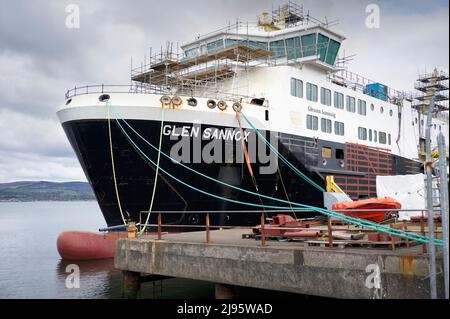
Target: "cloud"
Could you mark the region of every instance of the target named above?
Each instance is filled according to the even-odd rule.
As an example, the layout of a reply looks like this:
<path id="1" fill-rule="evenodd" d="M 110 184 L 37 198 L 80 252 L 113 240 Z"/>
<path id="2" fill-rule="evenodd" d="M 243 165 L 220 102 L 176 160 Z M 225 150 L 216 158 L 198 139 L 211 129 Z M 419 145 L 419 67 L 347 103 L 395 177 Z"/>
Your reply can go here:
<path id="1" fill-rule="evenodd" d="M 206 33 L 234 22 L 238 18 L 244 21 L 257 21 L 255 16 L 287 1 L 277 0 L 192 0 L 188 1 L 170 0 L 161 1 L 135 0 L 131 2 L 123 0 L 73 0 L 17 1 L 0 0 L 0 182 L 20 179 L 79 180 L 85 179 L 55 114 L 62 105 L 65 91 L 71 87 L 89 84 L 129 84 L 130 57 L 134 56 L 135 67 L 151 46 L 158 49 L 169 41 L 181 44 L 193 40 L 196 35 Z M 342 50 L 349 54 L 357 53 L 357 58 L 350 64 L 350 69 L 395 88 L 410 91 L 419 71 L 430 70 L 436 66 L 448 71 L 449 41 L 449 27 L 448 2 L 443 0 L 428 1 L 346 0 L 304 0 L 304 8 L 320 19 L 339 19 L 341 23 L 334 28 L 347 37 Z M 377 30 L 367 29 L 364 24 L 366 16 L 365 8 L 370 3 L 379 4 L 381 11 L 381 28 Z M 65 7 L 72 3 L 80 5 L 81 29 L 68 29 L 65 25 L 66 16 Z"/>

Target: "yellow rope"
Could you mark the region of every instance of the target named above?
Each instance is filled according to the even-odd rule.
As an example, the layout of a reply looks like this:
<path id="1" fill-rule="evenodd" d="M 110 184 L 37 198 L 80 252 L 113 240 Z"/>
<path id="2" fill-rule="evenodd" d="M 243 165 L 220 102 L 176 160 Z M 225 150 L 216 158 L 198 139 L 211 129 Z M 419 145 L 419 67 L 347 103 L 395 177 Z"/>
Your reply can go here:
<path id="1" fill-rule="evenodd" d="M 149 211 L 144 227 L 141 228 L 140 234 L 144 233 L 148 225 L 153 208 L 154 202 L 159 173 L 160 165 L 161 151 L 163 138 L 164 116 L 164 110 L 165 112 L 164 106 L 162 106 L 161 121 L 160 135 L 158 151 L 157 163 L 156 168 L 154 182 Z"/>
<path id="2" fill-rule="evenodd" d="M 126 219 L 124 217 L 119 194 L 116 175 L 114 157 L 113 148 L 112 135 L 111 124 L 111 120 L 110 107 L 109 102 L 106 102 L 108 113 L 108 126 L 109 138 L 109 142 L 111 161 L 113 176 L 115 190 L 116 198 L 118 203 L 119 209 L 123 223 L 124 223 L 125 226 L 127 223 Z"/>

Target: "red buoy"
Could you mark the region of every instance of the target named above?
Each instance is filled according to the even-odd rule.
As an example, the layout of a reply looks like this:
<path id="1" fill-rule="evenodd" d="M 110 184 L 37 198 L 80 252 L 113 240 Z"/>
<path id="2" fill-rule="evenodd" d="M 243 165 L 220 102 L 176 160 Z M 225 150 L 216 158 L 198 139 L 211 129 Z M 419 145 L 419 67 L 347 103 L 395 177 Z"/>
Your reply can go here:
<path id="1" fill-rule="evenodd" d="M 57 248 L 60 255 L 64 260 L 80 261 L 81 260 L 97 260 L 114 258 L 115 252 L 115 243 L 117 239 L 127 237 L 127 232 L 119 233 L 104 233 L 106 234 L 72 231 L 70 232 L 64 232 L 60 234 L 57 240 Z"/>

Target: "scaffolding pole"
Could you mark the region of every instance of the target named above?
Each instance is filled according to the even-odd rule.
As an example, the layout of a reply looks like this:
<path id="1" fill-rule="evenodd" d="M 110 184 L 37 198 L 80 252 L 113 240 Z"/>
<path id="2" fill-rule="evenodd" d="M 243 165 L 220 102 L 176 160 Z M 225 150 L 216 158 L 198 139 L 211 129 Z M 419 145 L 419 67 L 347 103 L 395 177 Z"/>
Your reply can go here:
<path id="1" fill-rule="evenodd" d="M 447 162 L 447 156 L 446 143 L 444 135 L 441 132 L 438 137 L 439 158 L 440 180 L 440 202 L 442 223 L 443 239 L 444 244 L 443 249 L 444 277 L 445 298 L 449 300 L 449 243 L 448 224 L 449 220 L 448 216 L 449 212 L 449 200 L 448 185 Z"/>
<path id="2" fill-rule="evenodd" d="M 435 100 L 434 96 L 432 96 L 428 111 L 427 123 L 426 130 L 426 158 L 425 165 L 427 177 L 427 200 L 428 218 L 429 250 L 429 261 L 430 283 L 430 291 L 431 299 L 437 299 L 436 276 L 436 258 L 435 235 L 434 222 L 433 191 L 432 186 L 433 182 L 433 178 L 432 173 L 433 169 L 432 165 L 433 163 L 431 151 L 431 132 L 433 112 L 434 108 Z"/>

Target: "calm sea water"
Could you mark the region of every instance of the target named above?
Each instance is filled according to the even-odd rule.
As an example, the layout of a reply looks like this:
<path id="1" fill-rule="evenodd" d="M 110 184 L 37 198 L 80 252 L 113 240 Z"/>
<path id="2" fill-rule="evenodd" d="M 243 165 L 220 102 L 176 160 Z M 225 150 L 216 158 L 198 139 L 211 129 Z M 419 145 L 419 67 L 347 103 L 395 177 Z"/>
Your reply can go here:
<path id="1" fill-rule="evenodd" d="M 56 248 L 56 241 L 59 234 L 66 230 L 96 231 L 106 225 L 96 202 L 38 202 L 34 203 L 0 203 L 0 298 L 16 298 L 21 299 L 30 298 L 39 299 L 60 298 L 64 299 L 79 298 L 105 299 L 110 298 L 121 298 L 122 273 L 114 269 L 113 260 L 77 263 L 81 272 L 79 289 L 68 289 L 65 284 L 68 274 L 65 269 L 69 263 L 62 262 Z M 173 279 L 153 284 L 149 283 L 143 285 L 141 294 L 142 298 L 162 298 L 166 299 L 177 298 L 187 299 L 194 298 L 214 298 L 214 286 L 208 283 L 178 279 Z"/>

